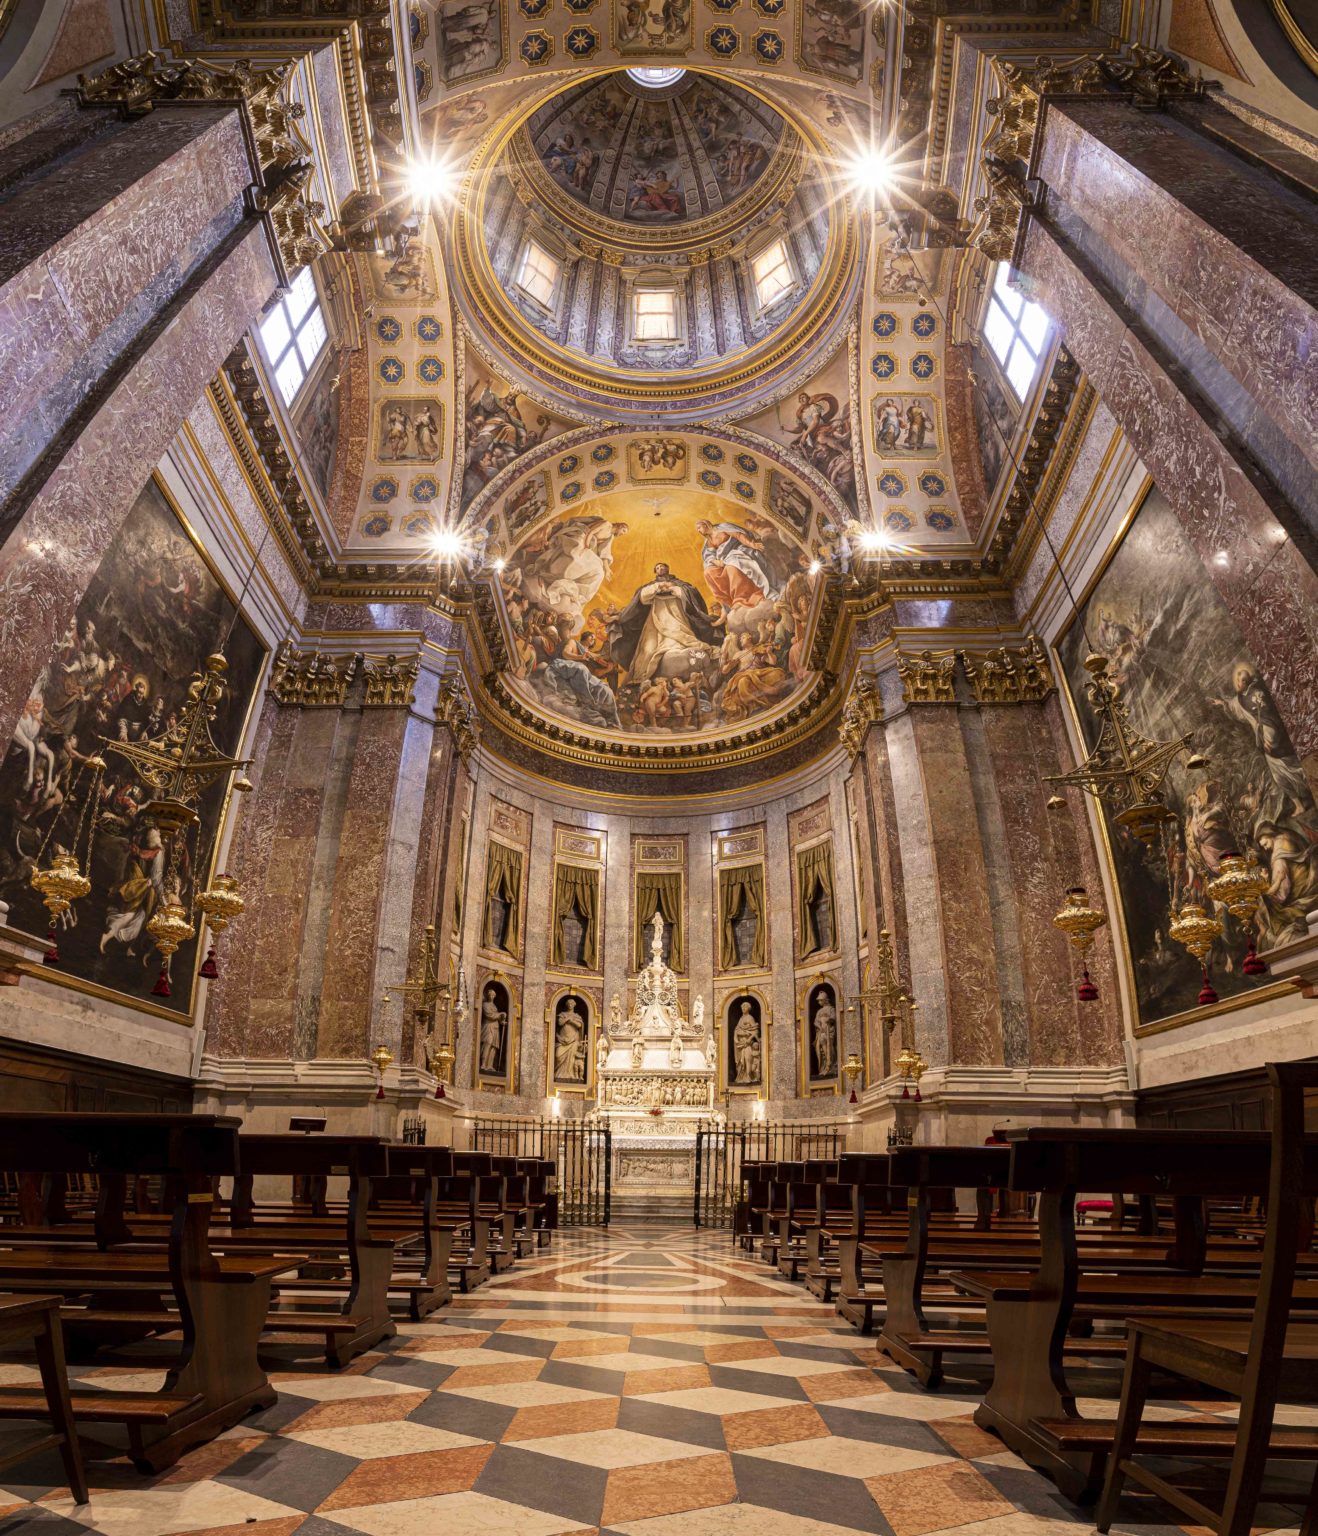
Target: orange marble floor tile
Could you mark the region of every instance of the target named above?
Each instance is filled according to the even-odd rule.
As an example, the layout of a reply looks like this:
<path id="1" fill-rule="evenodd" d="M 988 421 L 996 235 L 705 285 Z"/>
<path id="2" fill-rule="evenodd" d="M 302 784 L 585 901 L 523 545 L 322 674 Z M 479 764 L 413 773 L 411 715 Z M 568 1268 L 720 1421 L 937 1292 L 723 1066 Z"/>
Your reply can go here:
<path id="1" fill-rule="evenodd" d="M 401 1501 L 471 1490 L 494 1449 L 492 1444 L 481 1445 L 377 1459 L 361 1463 L 318 1507 L 319 1512 L 352 1507 Z"/>
<path id="2" fill-rule="evenodd" d="M 200 1481 L 217 1475 L 252 1450 L 262 1445 L 268 1437 L 258 1436 L 213 1440 L 188 1452 L 153 1480 L 152 1486 Z M 137 1477 L 140 1485 L 141 1473 Z"/>
<path id="3" fill-rule="evenodd" d="M 455 1349 L 481 1347 L 492 1335 L 487 1331 L 463 1329 L 461 1336 L 452 1335 L 418 1336 L 408 1339 L 396 1353 L 402 1355 L 418 1353 L 437 1353 Z"/>
<path id="4" fill-rule="evenodd" d="M 707 1367 L 703 1365 L 689 1364 L 668 1369 L 660 1369 L 629 1372 L 624 1377 L 624 1397 L 634 1397 L 666 1392 L 708 1387 L 712 1385 Z"/>
<path id="5" fill-rule="evenodd" d="M 504 1443 L 615 1428 L 621 1401 L 614 1396 L 581 1401 L 521 1408 L 517 1411 L 502 1438 Z"/>
<path id="6" fill-rule="evenodd" d="M 292 1536 L 299 1526 L 305 1523 L 306 1515 L 299 1514 L 293 1516 L 281 1517 L 249 1523 L 233 1524 L 190 1532 L 187 1536 Z"/>
<path id="7" fill-rule="evenodd" d="M 536 1380 L 543 1370 L 545 1361 L 537 1359 L 459 1367 L 442 1383 L 445 1389 L 464 1387 L 489 1386 Z"/>
<path id="8" fill-rule="evenodd" d="M 830 1431 L 813 1405 L 797 1403 L 778 1409 L 764 1409 L 722 1416 L 722 1424 L 725 1440 L 729 1450 L 745 1450 L 777 1444 L 785 1444 L 804 1439 L 828 1437 Z"/>
<path id="9" fill-rule="evenodd" d="M 741 1341 L 729 1342 L 704 1347 L 705 1361 L 712 1363 L 724 1363 L 737 1360 L 777 1356 L 779 1352 L 773 1342 L 769 1340 L 746 1339 Z"/>
<path id="10" fill-rule="evenodd" d="M 812 1327 L 796 1325 L 773 1324 L 769 1323 L 764 1326 L 763 1331 L 768 1339 L 789 1339 L 814 1334 L 822 1331 L 818 1326 Z"/>
<path id="11" fill-rule="evenodd" d="M 313 1405 L 304 1413 L 284 1427 L 284 1433 L 405 1419 L 430 1396 L 428 1392 L 418 1391 L 381 1396 L 327 1401 Z"/>
<path id="12" fill-rule="evenodd" d="M 799 1378 L 801 1385 L 810 1399 L 816 1402 L 851 1396 L 862 1396 L 891 1391 L 890 1386 L 871 1370 L 863 1367 L 849 1369 L 841 1368 L 836 1372 Z"/>
<path id="13" fill-rule="evenodd" d="M 616 1469 L 608 1475 L 601 1521 L 603 1525 L 673 1514 L 730 1503 L 738 1497 L 729 1455 L 714 1452 L 710 1455 L 677 1461 Z"/>
<path id="14" fill-rule="evenodd" d="M 955 1462 L 866 1478 L 864 1483 L 896 1536 L 918 1536 L 1015 1513 L 1015 1506 L 1002 1496 L 976 1468 L 965 1462 Z"/>
<path id="15" fill-rule="evenodd" d="M 578 1339 L 567 1339 L 555 1345 L 551 1357 L 556 1360 L 595 1355 L 616 1354 L 626 1349 L 627 1340 L 625 1336 L 616 1335 L 603 1339 L 584 1338 Z"/>
<path id="16" fill-rule="evenodd" d="M 928 1425 L 958 1455 L 968 1458 L 998 1454 L 1004 1449 L 1001 1440 L 975 1425 L 972 1414 L 962 1417 L 950 1418 L 933 1421 Z"/>

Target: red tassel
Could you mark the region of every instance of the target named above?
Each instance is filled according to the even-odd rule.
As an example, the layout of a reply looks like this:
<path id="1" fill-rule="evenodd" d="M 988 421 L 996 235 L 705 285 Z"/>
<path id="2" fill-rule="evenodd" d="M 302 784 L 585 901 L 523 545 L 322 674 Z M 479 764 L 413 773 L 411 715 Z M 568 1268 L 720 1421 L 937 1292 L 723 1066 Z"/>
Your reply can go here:
<path id="1" fill-rule="evenodd" d="M 47 966 L 54 966 L 60 964 L 60 957 L 57 944 L 56 933 L 52 925 L 48 932 L 47 941 L 47 948 L 43 956 L 43 964 Z"/>
<path id="2" fill-rule="evenodd" d="M 1202 986 L 1198 996 L 1198 1006 L 1206 1006 L 1216 1003 L 1219 999 L 1217 994 L 1211 982 L 1205 965 L 1202 969 Z"/>
<path id="3" fill-rule="evenodd" d="M 909 1087 L 904 1084 L 901 1097 L 904 1101 L 910 1098 L 910 1094 Z"/>
<path id="4" fill-rule="evenodd" d="M 151 995 L 161 997 L 170 997 L 172 993 L 166 964 L 162 964 L 161 970 L 155 984 L 151 990 Z"/>
<path id="5" fill-rule="evenodd" d="M 444 1100 L 446 1096 L 444 1080 L 440 1079 L 437 1083 L 436 1090 L 434 1096 L 436 1100 Z"/>
<path id="6" fill-rule="evenodd" d="M 1097 1000 L 1099 996 L 1098 989 L 1092 980 L 1086 966 L 1083 972 L 1082 980 L 1077 987 L 1077 998 L 1083 1002 L 1091 1002 Z"/>
<path id="7" fill-rule="evenodd" d="M 914 1097 L 914 1101 L 918 1103 L 923 1101 L 918 1082 L 917 1083 L 916 1091 Z"/>
<path id="8" fill-rule="evenodd" d="M 377 1088 L 377 1093 L 375 1097 L 378 1100 L 383 1100 L 385 1097 L 382 1078 Z"/>
<path id="9" fill-rule="evenodd" d="M 1248 942 L 1247 952 L 1242 964 L 1242 972 L 1249 976 L 1258 976 L 1268 974 L 1268 965 L 1258 956 L 1253 938 L 1251 937 Z"/>
<path id="10" fill-rule="evenodd" d="M 848 1102 L 854 1104 L 858 1103 L 857 1094 L 853 1085 Z"/>
<path id="11" fill-rule="evenodd" d="M 216 979 L 219 974 L 216 958 L 215 946 L 211 945 L 208 950 L 207 956 L 199 969 L 199 976 L 206 979 Z"/>

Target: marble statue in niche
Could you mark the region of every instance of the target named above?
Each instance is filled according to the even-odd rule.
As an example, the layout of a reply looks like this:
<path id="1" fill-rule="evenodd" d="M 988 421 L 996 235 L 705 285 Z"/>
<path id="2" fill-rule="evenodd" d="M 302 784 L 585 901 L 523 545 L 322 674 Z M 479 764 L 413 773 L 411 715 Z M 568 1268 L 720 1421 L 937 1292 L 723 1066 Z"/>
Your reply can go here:
<path id="1" fill-rule="evenodd" d="M 507 938 L 509 922 L 512 910 L 512 905 L 501 892 L 496 891 L 490 894 L 488 901 L 489 914 L 488 919 L 489 931 L 492 937 L 492 947 L 499 949 L 508 949 Z"/>
<path id="2" fill-rule="evenodd" d="M 43 866 L 60 847 L 71 850 L 93 779 L 83 766 L 102 738 L 137 744 L 161 737 L 174 722 L 206 657 L 222 648 L 228 662 L 227 685 L 210 730 L 221 752 L 237 754 L 266 652 L 234 607 L 154 480 L 147 483 L 105 552 L 69 625 L 34 678 L 0 768 L 0 897 L 11 905 L 9 921 L 31 933 L 45 933 L 51 922 L 29 878 L 40 854 Z M 55 980 L 63 973 L 136 1000 L 147 997 L 160 967 L 146 924 L 170 895 L 188 907 L 212 871 L 191 865 L 191 850 L 214 847 L 225 788 L 219 781 L 200 798 L 198 835 L 170 881 L 168 840 L 148 807 L 153 795 L 124 758 L 107 747 L 89 877 L 92 889 L 56 924 L 61 965 L 46 973 Z M 198 945 L 194 937 L 172 959 L 173 997 L 154 1000 L 180 1017 L 190 1013 Z"/>
<path id="3" fill-rule="evenodd" d="M 824 885 L 819 884 L 809 899 L 811 916 L 818 941 L 815 952 L 824 953 L 831 951 L 834 947 L 833 934 L 833 908 L 831 894 Z"/>
<path id="4" fill-rule="evenodd" d="M 510 1002 L 509 990 L 503 983 L 491 981 L 483 987 L 480 1009 L 478 1051 L 479 1049 L 479 1075 L 483 1078 L 506 1079 L 508 1075 Z"/>
<path id="5" fill-rule="evenodd" d="M 590 1009 L 585 999 L 576 994 L 568 994 L 559 1001 L 554 1020 L 554 1084 L 572 1087 L 584 1087 L 586 1080 L 589 1055 Z"/>
<path id="6" fill-rule="evenodd" d="M 1150 1023 L 1196 1007 L 1200 967 L 1167 933 L 1173 909 L 1190 902 L 1213 908 L 1206 889 L 1227 853 L 1252 851 L 1271 879 L 1252 917 L 1244 922 L 1218 907 L 1225 931 L 1207 958 L 1214 986 L 1224 1000 L 1262 984 L 1243 974 L 1239 960 L 1250 937 L 1261 952 L 1305 935 L 1308 915 L 1318 908 L 1318 810 L 1304 770 L 1257 664 L 1216 586 L 1161 492 L 1153 488 L 1058 646 L 1059 661 L 1086 741 L 1093 743 L 1097 729 L 1085 693 L 1084 656 L 1092 649 L 1106 656 L 1135 731 L 1162 741 L 1193 731 L 1194 747 L 1209 760 L 1207 772 L 1174 771 L 1167 780 L 1165 799 L 1174 816 L 1168 852 L 1140 843 L 1109 819 L 1108 831 L 1141 1022 Z"/>
<path id="7" fill-rule="evenodd" d="M 584 965 L 584 958 L 587 924 L 575 900 L 572 906 L 561 918 L 564 964 L 578 966 Z"/>
<path id="8" fill-rule="evenodd" d="M 748 899 L 745 887 L 743 887 L 739 907 L 732 920 L 733 936 L 737 966 L 747 966 L 752 964 L 759 927 L 759 917 L 757 912 L 752 908 Z"/>
<path id="9" fill-rule="evenodd" d="M 813 1082 L 837 1078 L 838 1063 L 836 994 L 830 983 L 820 983 L 809 989 L 808 1020 L 810 1077 Z"/>
<path id="10" fill-rule="evenodd" d="M 735 1088 L 763 1087 L 763 1051 L 761 1006 L 758 998 L 750 994 L 735 996 L 728 1005 L 726 1014 L 729 1045 L 728 1082 Z"/>

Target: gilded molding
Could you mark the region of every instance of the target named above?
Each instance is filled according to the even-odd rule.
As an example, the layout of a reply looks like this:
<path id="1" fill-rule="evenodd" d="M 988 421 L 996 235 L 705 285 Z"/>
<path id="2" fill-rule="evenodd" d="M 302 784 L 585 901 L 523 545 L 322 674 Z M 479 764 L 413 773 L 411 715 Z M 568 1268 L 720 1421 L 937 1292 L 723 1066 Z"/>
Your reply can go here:
<path id="1" fill-rule="evenodd" d="M 1018 648 L 1003 647 L 981 656 L 963 650 L 960 654 L 965 673 L 976 702 L 985 705 L 1009 705 L 1040 701 L 1046 698 L 1056 687 L 1047 657 L 1037 637 L 1030 635 L 1025 646 Z"/>
<path id="2" fill-rule="evenodd" d="M 1202 76 L 1192 77 L 1175 56 L 1134 44 L 1124 53 L 1091 53 L 1067 60 L 1041 55 L 1031 66 L 998 59 L 993 66 L 1002 85 L 1002 93 L 987 100 L 985 109 L 997 120 L 981 146 L 981 162 L 988 192 L 975 200 L 974 209 L 978 216 L 970 241 L 994 261 L 1012 260 L 1026 214 L 1033 205 L 1034 195 L 1029 184 L 1045 102 L 1050 98 L 1113 96 L 1135 100 L 1147 107 L 1161 108 L 1169 98 L 1201 95 L 1205 89 Z"/>
<path id="3" fill-rule="evenodd" d="M 856 674 L 851 691 L 844 704 L 838 730 L 839 738 L 853 760 L 859 755 L 871 725 L 883 721 L 884 715 L 881 694 L 873 678 L 864 672 Z"/>
<path id="4" fill-rule="evenodd" d="M 419 671 L 419 655 L 400 661 L 397 655 L 391 653 L 384 656 L 369 656 L 364 659 L 363 674 L 364 682 L 363 707 L 409 707 L 414 701 L 414 687 Z"/>
<path id="5" fill-rule="evenodd" d="M 472 704 L 455 678 L 447 678 L 440 684 L 436 707 L 438 721 L 447 727 L 464 762 L 469 762 L 478 742 L 475 713 Z"/>
<path id="6" fill-rule="evenodd" d="M 359 652 L 334 658 L 319 652 L 301 652 L 286 641 L 275 656 L 268 690 L 281 705 L 300 707 L 342 707 L 350 684 L 363 658 Z"/>
<path id="7" fill-rule="evenodd" d="M 956 656 L 954 651 L 936 652 L 927 649 L 914 656 L 897 655 L 897 668 L 902 684 L 904 702 L 908 704 L 955 704 L 954 680 Z"/>
<path id="8" fill-rule="evenodd" d="M 292 124 L 305 115 L 305 105 L 283 99 L 294 64 L 290 61 L 256 71 L 244 60 L 231 64 L 216 64 L 194 56 L 173 60 L 152 49 L 92 75 L 78 75 L 77 98 L 80 107 L 118 106 L 128 116 L 146 115 L 158 104 L 235 105 L 241 110 L 259 175 L 250 192 L 251 206 L 265 217 L 285 283 L 328 248 L 317 227 L 325 211 L 322 204 L 307 197 L 314 167 L 292 135 Z"/>

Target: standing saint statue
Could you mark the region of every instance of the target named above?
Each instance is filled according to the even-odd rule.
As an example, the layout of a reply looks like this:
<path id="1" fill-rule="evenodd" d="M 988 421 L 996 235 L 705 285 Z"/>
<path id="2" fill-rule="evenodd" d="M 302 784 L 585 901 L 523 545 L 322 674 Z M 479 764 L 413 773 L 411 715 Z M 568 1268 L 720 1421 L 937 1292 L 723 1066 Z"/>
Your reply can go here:
<path id="1" fill-rule="evenodd" d="M 586 1024 L 577 1010 L 574 999 L 568 998 L 556 1017 L 555 1042 L 555 1080 L 561 1082 L 584 1083 L 586 1077 L 587 1047 L 585 1038 Z"/>
<path id="2" fill-rule="evenodd" d="M 836 1071 L 836 1012 L 828 989 L 820 988 L 814 996 L 815 1010 L 812 1022 L 812 1035 L 816 1067 L 815 1076 L 821 1078 L 832 1077 Z"/>
<path id="3" fill-rule="evenodd" d="M 507 1011 L 499 1009 L 497 995 L 493 987 L 485 989 L 481 1007 L 480 1036 L 480 1067 L 483 1072 L 495 1074 L 503 1071 L 504 1040 Z"/>
<path id="4" fill-rule="evenodd" d="M 750 999 L 742 1000 L 740 1013 L 733 1030 L 734 1083 L 746 1086 L 753 1086 L 759 1083 L 761 1076 L 761 1061 L 762 1057 L 759 1021 L 754 1016 Z"/>

